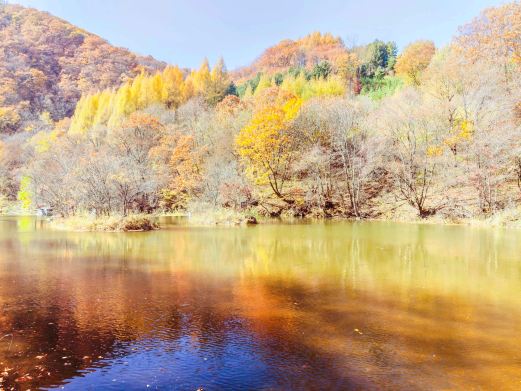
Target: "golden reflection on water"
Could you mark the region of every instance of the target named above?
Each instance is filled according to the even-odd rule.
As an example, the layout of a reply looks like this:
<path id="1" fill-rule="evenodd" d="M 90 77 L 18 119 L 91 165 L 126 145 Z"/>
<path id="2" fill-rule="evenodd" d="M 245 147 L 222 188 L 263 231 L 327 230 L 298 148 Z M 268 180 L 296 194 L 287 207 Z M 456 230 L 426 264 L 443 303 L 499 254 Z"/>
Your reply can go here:
<path id="1" fill-rule="evenodd" d="M 187 350 L 196 356 L 203 350 L 211 355 L 224 346 L 244 350 L 268 368 L 265 372 L 250 372 L 272 388 L 443 389 L 521 389 L 521 249 L 521 231 L 381 223 L 337 223 L 289 225 L 273 224 L 247 228 L 190 228 L 178 225 L 158 232 L 122 234 L 61 233 L 48 231 L 33 219 L 16 219 L 0 222 L 0 335 L 14 333 L 14 348 L 9 349 L 8 339 L 0 341 L 0 363 L 14 370 L 4 381 L 16 385 L 56 385 L 95 369 L 106 356 L 118 356 L 117 347 L 126 342 L 130 351 L 139 351 L 141 340 L 188 341 Z M 258 388 L 249 377 L 240 377 L 241 365 L 232 363 L 214 370 L 224 374 L 216 388 Z M 26 373 L 32 376 L 31 382 L 15 382 Z M 172 383 L 170 377 L 161 384 L 187 386 L 192 383 Z M 237 333 L 238 342 L 228 340 L 228 332 Z M 67 367 L 61 360 L 61 354 L 71 362 Z M 94 386 L 104 386 L 99 380 L 92 380 Z M 45 377 L 36 366 L 45 366 Z M 195 384 L 209 380 L 201 376 Z M 167 365 L 164 376 L 174 368 Z"/>

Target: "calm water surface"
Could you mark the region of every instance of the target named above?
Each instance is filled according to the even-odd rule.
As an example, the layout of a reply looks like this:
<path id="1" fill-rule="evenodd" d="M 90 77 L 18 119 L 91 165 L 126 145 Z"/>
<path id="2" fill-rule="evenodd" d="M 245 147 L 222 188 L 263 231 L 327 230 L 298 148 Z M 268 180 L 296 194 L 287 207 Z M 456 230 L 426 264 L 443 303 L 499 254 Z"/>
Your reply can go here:
<path id="1" fill-rule="evenodd" d="M 521 231 L 382 223 L 323 223 L 291 225 L 264 225 L 246 228 L 191 228 L 177 225 L 152 233 L 107 234 L 51 232 L 39 221 L 29 218 L 0 218 L 0 339 L 0 389 L 118 390 L 122 389 L 237 390 L 273 389 L 404 390 L 516 390 L 521 389 Z"/>

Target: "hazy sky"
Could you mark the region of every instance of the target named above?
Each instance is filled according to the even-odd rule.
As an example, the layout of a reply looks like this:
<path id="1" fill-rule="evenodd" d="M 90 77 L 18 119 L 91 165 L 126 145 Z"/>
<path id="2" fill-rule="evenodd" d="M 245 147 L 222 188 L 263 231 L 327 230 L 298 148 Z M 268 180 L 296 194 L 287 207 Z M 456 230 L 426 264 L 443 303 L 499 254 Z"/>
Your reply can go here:
<path id="1" fill-rule="evenodd" d="M 229 69 L 250 63 L 266 48 L 285 38 L 297 38 L 314 31 L 330 32 L 343 38 L 346 43 L 367 43 L 377 38 L 396 41 L 400 48 L 417 39 L 433 39 L 438 46 L 448 43 L 460 25 L 470 20 L 486 7 L 505 3 L 500 0 L 321 0 L 314 1 L 276 0 L 251 1 L 242 0 L 19 0 L 8 1 L 21 4 L 47 11 L 106 39 L 115 45 L 124 47 L 144 55 L 150 54 L 158 59 L 188 67 L 197 67 L 205 56 L 213 63 L 222 54 Z"/>

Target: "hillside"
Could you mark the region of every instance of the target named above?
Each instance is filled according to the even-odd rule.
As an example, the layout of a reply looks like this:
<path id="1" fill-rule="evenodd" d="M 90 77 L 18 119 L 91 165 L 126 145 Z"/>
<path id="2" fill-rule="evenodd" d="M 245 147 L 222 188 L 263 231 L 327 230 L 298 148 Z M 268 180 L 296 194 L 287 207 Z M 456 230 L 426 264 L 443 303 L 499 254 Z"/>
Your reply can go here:
<path id="1" fill-rule="evenodd" d="M 296 40 L 284 40 L 266 50 L 249 66 L 238 69 L 232 74 L 235 80 L 241 81 L 253 77 L 260 72 L 268 74 L 274 74 L 280 72 L 284 72 L 293 67 L 303 67 L 310 70 L 314 65 L 326 60 L 333 64 L 337 63 L 348 54 L 348 52 L 343 42 L 340 38 L 328 33 L 323 34 L 315 32 Z"/>
<path id="2" fill-rule="evenodd" d="M 268 216 L 386 218 L 438 218 L 453 221 L 472 218 L 488 218 L 503 213 L 518 219 L 521 200 L 521 147 L 519 140 L 521 90 L 520 49 L 521 2 L 486 11 L 462 29 L 449 47 L 437 49 L 431 40 L 412 41 L 399 54 L 395 42 L 380 39 L 351 49 L 330 34 L 313 33 L 295 41 L 286 40 L 266 50 L 252 65 L 230 75 L 221 59 L 212 66 L 206 59 L 198 69 L 186 70 L 173 65 L 152 74 L 138 73 L 145 60 L 46 14 L 19 7 L 6 7 L 0 19 L 1 86 L 0 137 L 0 201 L 17 201 L 27 212 L 46 204 L 65 217 L 90 210 L 101 216 L 158 211 L 193 211 L 226 209 Z M 149 59 L 151 70 L 163 65 Z M 68 115 L 71 121 L 53 122 Z"/>
<path id="3" fill-rule="evenodd" d="M 125 80 L 138 74 L 141 69 L 154 70 L 164 68 L 164 64 L 150 57 L 140 57 L 125 49 L 115 47 L 96 35 L 91 34 L 47 13 L 15 5 L 5 5 L 0 7 L 0 133 L 10 133 L 32 126 L 45 113 L 44 117 L 55 121 L 72 115 L 76 104 L 82 94 L 119 85 Z"/>

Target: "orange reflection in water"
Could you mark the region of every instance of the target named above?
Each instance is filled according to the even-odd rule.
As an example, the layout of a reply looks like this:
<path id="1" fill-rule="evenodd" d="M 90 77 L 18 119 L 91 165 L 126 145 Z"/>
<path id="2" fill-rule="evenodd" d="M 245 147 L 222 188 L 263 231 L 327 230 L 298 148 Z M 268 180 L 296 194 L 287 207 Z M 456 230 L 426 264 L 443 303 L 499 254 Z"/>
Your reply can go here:
<path id="1" fill-rule="evenodd" d="M 389 389 L 519 389 L 521 382 L 520 300 L 521 284 L 521 232 L 516 231 L 374 223 L 345 223 L 259 226 L 251 228 L 192 228 L 176 226 L 157 232 L 138 234 L 81 234 L 49 232 L 40 226 L 10 219 L 0 222 L 0 335 L 13 334 L 13 344 L 8 337 L 0 341 L 0 368 L 10 369 L 1 376 L 3 386 L 23 389 L 67 384 L 74 389 L 79 376 L 93 388 L 115 387 L 113 380 L 96 375 L 101 367 L 106 371 L 128 365 L 118 381 L 132 380 L 135 387 L 150 382 L 150 366 L 159 371 L 154 380 L 159 388 L 203 386 L 213 388 Z M 147 371 L 143 370 L 143 360 L 135 357 L 146 353 Z"/>

